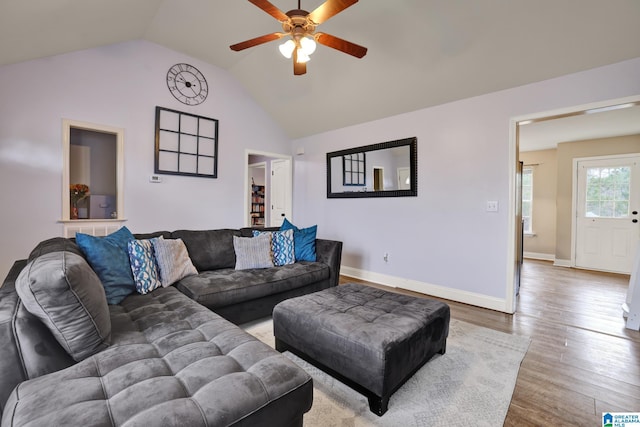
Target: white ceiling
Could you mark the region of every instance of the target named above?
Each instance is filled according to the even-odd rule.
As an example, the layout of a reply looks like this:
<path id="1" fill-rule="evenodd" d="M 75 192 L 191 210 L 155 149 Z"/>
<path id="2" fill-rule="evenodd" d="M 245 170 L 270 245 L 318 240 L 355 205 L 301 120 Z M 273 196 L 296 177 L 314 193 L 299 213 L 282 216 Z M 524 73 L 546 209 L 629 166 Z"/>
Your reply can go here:
<path id="1" fill-rule="evenodd" d="M 324 23 L 317 29 L 367 47 L 369 51 L 362 60 L 322 46 L 314 53 L 304 76 L 293 76 L 292 63 L 281 57 L 274 42 L 239 52 L 230 51 L 229 45 L 281 29 L 277 21 L 247 1 L 239 0 L 0 0 L 0 65 L 135 39 L 145 39 L 197 58 L 227 70 L 239 80 L 259 103 L 293 139 L 300 137 L 601 66 L 640 56 L 640 0 L 363 0 Z M 273 4 L 285 12 L 297 7 L 297 0 L 272 0 Z M 302 8 L 312 12 L 323 0 L 302 0 Z"/>
<path id="2" fill-rule="evenodd" d="M 532 151 L 556 148 L 557 143 L 640 134 L 640 105 L 636 105 L 629 108 L 618 109 L 587 114 L 582 114 L 526 124 L 520 127 L 519 134 L 520 151 Z"/>

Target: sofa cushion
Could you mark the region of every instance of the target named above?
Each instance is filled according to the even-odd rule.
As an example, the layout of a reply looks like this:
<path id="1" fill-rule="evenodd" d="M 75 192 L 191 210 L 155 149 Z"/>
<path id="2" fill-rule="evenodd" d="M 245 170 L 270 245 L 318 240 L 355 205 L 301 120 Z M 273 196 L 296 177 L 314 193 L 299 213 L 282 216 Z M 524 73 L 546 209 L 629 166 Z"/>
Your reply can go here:
<path id="1" fill-rule="evenodd" d="M 294 232 L 294 243 L 295 257 L 296 261 L 316 261 L 316 243 L 317 225 L 302 229 L 299 228 L 294 225 L 285 218 L 281 226 L 281 230 L 287 230 L 292 229 Z"/>
<path id="2" fill-rule="evenodd" d="M 134 240 L 134 236 L 125 226 L 105 237 L 97 237 L 81 233 L 76 233 L 76 242 L 86 257 L 89 263 L 100 279 L 105 289 L 108 304 L 117 304 L 129 294 L 136 291 L 135 284 L 130 266 L 130 262 L 127 250 L 128 241 Z"/>
<path id="3" fill-rule="evenodd" d="M 271 234 L 264 234 L 251 238 L 233 236 L 234 249 L 236 256 L 235 270 L 257 269 L 268 268 L 274 266 L 272 259 Z"/>
<path id="4" fill-rule="evenodd" d="M 157 237 L 161 237 L 165 239 L 170 239 L 171 237 L 171 232 L 169 231 L 156 231 L 158 232 L 142 233 L 134 233 L 134 237 L 139 240 L 143 240 L 150 239 Z"/>
<path id="5" fill-rule="evenodd" d="M 54 252 L 65 251 L 74 253 L 80 256 L 84 257 L 84 253 L 80 249 L 73 239 L 69 239 L 61 237 L 56 237 L 39 242 L 31 252 L 27 261 L 31 261 L 38 257 L 47 253 Z"/>
<path id="6" fill-rule="evenodd" d="M 240 236 L 240 230 L 224 229 L 217 230 L 196 231 L 186 230 L 179 230 L 171 233 L 172 238 L 181 238 L 184 242 L 186 246 L 190 257 L 194 265 L 198 271 L 202 271 L 213 270 L 221 268 L 233 268 L 236 262 L 233 241 L 233 236 Z"/>
<path id="7" fill-rule="evenodd" d="M 22 271 L 16 281 L 16 290 L 27 310 L 41 320 L 50 330 L 60 344 L 74 360 L 79 361 L 109 346 L 111 325 L 105 293 L 99 278 L 82 257 L 70 252 L 61 251 L 47 253 L 31 261 Z"/>
<path id="8" fill-rule="evenodd" d="M 294 263 L 295 261 L 294 243 L 293 236 L 293 229 L 288 230 L 278 231 L 265 231 L 253 230 L 252 232 L 254 237 L 264 234 L 269 234 L 271 237 L 271 253 L 274 266 L 280 266 Z"/>
<path id="9" fill-rule="evenodd" d="M 162 286 L 166 287 L 185 277 L 198 273 L 189 256 L 184 242 L 180 239 L 152 239 L 155 257 L 158 267 Z"/>
<path id="10" fill-rule="evenodd" d="M 307 373 L 285 357 L 223 318 L 185 297 L 173 287 L 159 289 L 146 295 L 132 294 L 117 306 L 109 306 L 113 327 L 113 341 L 111 347 L 67 369 L 19 384 L 9 399 L 2 425 L 93 425 L 168 426 L 265 425 L 290 425 L 311 407 L 313 382 Z"/>
<path id="11" fill-rule="evenodd" d="M 327 264 L 303 262 L 282 266 L 264 269 L 244 270 L 224 269 L 202 272 L 196 276 L 187 277 L 178 282 L 176 286 L 179 290 L 189 297 L 211 309 L 225 306 L 287 291 L 327 279 L 330 273 Z"/>
<path id="12" fill-rule="evenodd" d="M 131 268 L 137 291 L 142 294 L 150 292 L 162 286 L 154 251 L 153 240 L 158 240 L 158 238 L 152 238 L 154 239 L 134 240 L 128 241 L 128 252 Z"/>

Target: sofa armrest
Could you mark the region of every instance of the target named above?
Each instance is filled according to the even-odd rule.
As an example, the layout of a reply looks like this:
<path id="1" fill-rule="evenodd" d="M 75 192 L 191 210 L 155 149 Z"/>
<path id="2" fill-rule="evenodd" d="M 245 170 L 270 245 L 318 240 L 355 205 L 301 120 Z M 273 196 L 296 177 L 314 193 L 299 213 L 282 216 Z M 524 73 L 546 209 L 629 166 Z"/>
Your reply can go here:
<path id="1" fill-rule="evenodd" d="M 330 269 L 330 286 L 337 286 L 339 282 L 342 248 L 342 242 L 338 241 L 321 239 L 316 239 L 316 259 L 317 261 L 328 265 Z"/>
<path id="2" fill-rule="evenodd" d="M 3 282 L 0 288 L 6 285 L 14 284 L 16 280 L 23 268 L 27 265 L 28 261 L 27 259 L 15 261 Z"/>
<path id="3" fill-rule="evenodd" d="M 15 282 L 23 268 L 27 265 L 27 260 L 16 261 L 5 279 L 0 291 L 0 347 L 0 416 L 4 410 L 6 402 L 11 392 L 16 385 L 25 380 L 63 369 L 74 363 L 71 358 L 60 345 L 45 324 L 26 310 L 15 289 Z"/>
<path id="4" fill-rule="evenodd" d="M 21 271 L 27 263 L 27 260 L 21 260 L 15 262 L 3 282 L 2 287 L 0 287 L 0 339 L 2 343 L 0 350 L 0 416 L 4 410 L 5 404 L 11 392 L 16 385 L 28 378 L 23 366 L 18 348 L 15 344 L 15 337 L 13 323 L 15 317 L 20 303 L 19 298 L 15 290 L 15 281 Z"/>

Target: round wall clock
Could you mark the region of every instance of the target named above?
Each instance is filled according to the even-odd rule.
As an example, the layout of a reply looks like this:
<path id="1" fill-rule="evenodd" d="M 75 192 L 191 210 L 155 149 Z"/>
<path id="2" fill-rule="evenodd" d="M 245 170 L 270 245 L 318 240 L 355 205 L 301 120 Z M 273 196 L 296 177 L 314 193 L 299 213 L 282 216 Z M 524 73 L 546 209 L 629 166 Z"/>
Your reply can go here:
<path id="1" fill-rule="evenodd" d="M 191 65 L 183 63 L 180 63 L 173 66 L 168 70 L 167 77 L 167 84 L 170 91 L 175 98 L 186 105 L 197 105 L 205 101 L 208 94 L 208 87 L 206 79 L 198 69 Z"/>

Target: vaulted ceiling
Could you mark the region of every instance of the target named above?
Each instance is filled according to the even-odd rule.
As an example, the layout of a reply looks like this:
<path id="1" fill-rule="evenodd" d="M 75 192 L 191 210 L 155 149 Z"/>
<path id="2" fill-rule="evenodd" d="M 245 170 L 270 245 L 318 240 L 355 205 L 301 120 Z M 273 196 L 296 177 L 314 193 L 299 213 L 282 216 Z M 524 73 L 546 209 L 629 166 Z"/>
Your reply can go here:
<path id="1" fill-rule="evenodd" d="M 304 136 L 610 64 L 640 56 L 640 0 L 362 0 L 321 25 L 320 30 L 367 47 L 369 52 L 362 60 L 320 45 L 307 66 L 307 74 L 294 77 L 291 61 L 283 58 L 273 42 L 240 52 L 230 51 L 229 45 L 281 29 L 278 21 L 245 0 L 0 0 L 0 65 L 135 39 L 145 39 L 205 61 L 229 71 L 293 139 Z M 272 0 L 273 4 L 285 12 L 297 8 L 297 0 Z M 302 0 L 301 8 L 312 12 L 323 0 Z"/>

